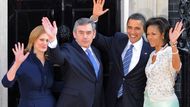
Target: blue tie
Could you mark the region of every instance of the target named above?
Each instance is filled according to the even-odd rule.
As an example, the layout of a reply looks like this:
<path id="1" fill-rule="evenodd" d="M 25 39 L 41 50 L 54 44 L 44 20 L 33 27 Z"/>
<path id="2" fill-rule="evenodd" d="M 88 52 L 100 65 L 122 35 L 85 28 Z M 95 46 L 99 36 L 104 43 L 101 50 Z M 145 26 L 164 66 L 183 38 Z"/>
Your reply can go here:
<path id="1" fill-rule="evenodd" d="M 87 55 L 91 62 L 91 64 L 92 64 L 95 71 L 96 77 L 98 77 L 99 66 L 96 61 L 93 55 L 92 56 L 92 51 L 91 53 L 90 49 L 86 49 Z"/>
<path id="2" fill-rule="evenodd" d="M 123 67 L 124 75 L 125 77 L 128 73 L 129 67 L 131 60 L 133 52 L 132 50 L 134 46 L 132 45 L 130 45 L 130 47 L 127 51 L 124 57 L 123 62 Z M 121 86 L 118 92 L 118 97 L 122 96 L 123 94 L 123 84 L 121 84 Z"/>
<path id="3" fill-rule="evenodd" d="M 132 45 L 130 45 L 130 47 L 127 51 L 124 57 L 123 61 L 123 65 L 124 75 L 127 75 L 128 73 L 129 67 L 131 60 L 133 52 L 132 50 L 134 46 Z"/>

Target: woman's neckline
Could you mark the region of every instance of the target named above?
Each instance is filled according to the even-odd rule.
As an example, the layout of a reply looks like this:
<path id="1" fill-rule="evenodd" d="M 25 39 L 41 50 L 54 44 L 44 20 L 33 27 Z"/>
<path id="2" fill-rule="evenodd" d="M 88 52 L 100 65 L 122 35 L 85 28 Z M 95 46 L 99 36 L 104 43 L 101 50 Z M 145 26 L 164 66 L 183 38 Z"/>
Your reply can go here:
<path id="1" fill-rule="evenodd" d="M 159 52 L 163 51 L 168 45 L 167 43 L 165 46 L 160 49 L 160 50 L 156 52 L 156 50 L 154 51 L 153 56 L 157 56 Z"/>

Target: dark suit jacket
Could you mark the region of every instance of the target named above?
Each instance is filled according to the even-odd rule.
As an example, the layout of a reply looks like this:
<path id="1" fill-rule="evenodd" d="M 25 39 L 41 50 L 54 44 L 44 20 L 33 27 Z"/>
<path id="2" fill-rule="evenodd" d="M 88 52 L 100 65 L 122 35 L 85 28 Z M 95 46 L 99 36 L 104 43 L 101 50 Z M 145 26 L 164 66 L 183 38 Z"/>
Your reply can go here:
<path id="1" fill-rule="evenodd" d="M 124 49 L 128 42 L 128 38 L 126 34 L 121 33 L 117 33 L 112 37 L 107 37 L 100 34 L 97 34 L 95 39 L 93 43 L 96 47 L 102 51 L 106 52 L 111 62 L 109 74 L 109 77 L 105 93 L 106 101 L 106 106 L 109 107 L 114 107 L 116 103 L 118 91 L 123 81 L 125 85 L 124 90 L 126 90 L 126 92 L 123 97 L 123 103 L 127 103 L 123 105 L 125 106 L 123 107 L 143 107 L 144 95 L 143 95 L 146 83 L 145 68 L 147 62 L 152 49 L 149 44 L 145 41 L 143 39 L 143 45 L 139 61 L 138 63 L 133 70 L 129 72 L 129 73 L 125 78 L 123 71 L 123 65 L 121 55 Z"/>
<path id="2" fill-rule="evenodd" d="M 49 54 L 51 59 L 56 63 L 63 67 L 64 71 L 61 72 L 64 72 L 63 78 L 64 86 L 58 101 L 57 106 L 58 107 L 102 107 L 103 103 L 103 89 L 102 84 L 103 80 L 102 69 L 102 65 L 100 60 L 100 56 L 98 50 L 91 46 L 97 58 L 100 63 L 100 66 L 99 75 L 97 79 L 93 68 L 87 55 L 77 43 L 78 42 L 74 41 L 71 43 L 65 43 L 61 49 L 58 45 L 55 49 L 50 49 Z"/>

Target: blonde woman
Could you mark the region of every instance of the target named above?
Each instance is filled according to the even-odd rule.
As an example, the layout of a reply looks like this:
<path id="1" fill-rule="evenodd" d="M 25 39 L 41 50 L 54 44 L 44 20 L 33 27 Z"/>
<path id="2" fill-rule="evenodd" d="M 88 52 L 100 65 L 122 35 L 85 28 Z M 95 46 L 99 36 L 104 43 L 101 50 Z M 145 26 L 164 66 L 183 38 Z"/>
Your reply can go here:
<path id="1" fill-rule="evenodd" d="M 13 64 L 7 73 L 2 80 L 2 83 L 4 87 L 12 87 L 16 80 L 18 82 L 19 86 L 20 98 L 18 107 L 54 107 L 55 103 L 53 96 L 51 93 L 51 89 L 53 82 L 53 80 L 52 67 L 50 63 L 46 58 L 45 53 L 47 50 L 48 40 L 48 36 L 45 32 L 43 26 L 40 25 L 35 28 L 34 28 L 30 34 L 28 44 L 25 50 L 24 49 L 24 45 L 20 43 L 15 44 L 15 48 L 12 49 L 13 52 L 15 56 L 15 60 Z"/>

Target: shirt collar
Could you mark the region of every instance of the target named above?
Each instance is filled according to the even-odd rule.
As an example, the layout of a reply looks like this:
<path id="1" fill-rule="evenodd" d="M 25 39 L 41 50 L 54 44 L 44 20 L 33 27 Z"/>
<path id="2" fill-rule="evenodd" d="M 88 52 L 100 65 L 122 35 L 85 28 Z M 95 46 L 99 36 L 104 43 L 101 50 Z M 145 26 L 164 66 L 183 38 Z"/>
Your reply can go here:
<path id="1" fill-rule="evenodd" d="M 130 39 L 127 45 L 127 48 L 129 48 L 131 44 L 133 45 L 135 50 L 137 49 L 137 50 L 141 48 L 143 43 L 143 40 L 141 36 L 140 40 L 139 40 L 136 42 L 132 44 L 130 41 Z"/>
<path id="2" fill-rule="evenodd" d="M 84 49 L 82 50 L 86 52 L 86 50 L 88 48 L 83 47 L 80 48 Z M 91 47 L 92 46 L 88 47 L 89 50 L 92 51 Z"/>

